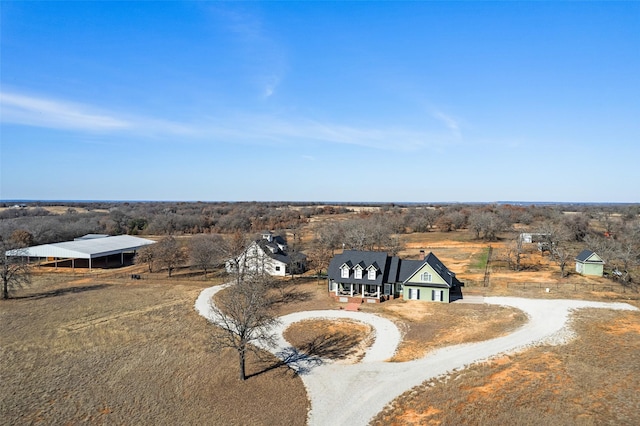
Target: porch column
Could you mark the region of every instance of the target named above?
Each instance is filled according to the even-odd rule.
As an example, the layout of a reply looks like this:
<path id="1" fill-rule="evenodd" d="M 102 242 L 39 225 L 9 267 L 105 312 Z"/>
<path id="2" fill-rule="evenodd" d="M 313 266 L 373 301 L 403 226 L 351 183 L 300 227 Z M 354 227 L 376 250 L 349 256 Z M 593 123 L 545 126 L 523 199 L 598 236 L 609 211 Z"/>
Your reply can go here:
<path id="1" fill-rule="evenodd" d="M 382 286 L 378 285 L 377 288 L 377 297 L 379 300 L 380 296 L 380 287 Z"/>
<path id="2" fill-rule="evenodd" d="M 361 287 L 361 291 L 362 299 L 366 298 L 365 297 L 365 292 L 366 284 L 363 284 Z"/>
<path id="3" fill-rule="evenodd" d="M 93 258 L 89 257 L 89 268 L 90 272 L 92 268 L 92 259 Z"/>
<path id="4" fill-rule="evenodd" d="M 350 286 L 350 296 L 353 297 L 354 290 L 353 287 L 353 283 L 351 283 Z"/>
<path id="5" fill-rule="evenodd" d="M 121 252 L 121 265 L 125 264 L 124 263 L 124 252 Z"/>
<path id="6" fill-rule="evenodd" d="M 336 283 L 335 294 L 337 296 L 339 296 L 339 293 L 340 283 Z"/>

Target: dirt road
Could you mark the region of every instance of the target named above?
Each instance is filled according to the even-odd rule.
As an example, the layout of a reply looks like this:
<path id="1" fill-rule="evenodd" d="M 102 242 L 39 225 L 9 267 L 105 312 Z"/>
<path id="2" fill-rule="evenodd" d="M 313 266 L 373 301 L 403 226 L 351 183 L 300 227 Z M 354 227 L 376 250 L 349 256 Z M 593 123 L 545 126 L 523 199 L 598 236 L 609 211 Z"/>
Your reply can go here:
<path id="1" fill-rule="evenodd" d="M 270 350 L 298 371 L 304 382 L 311 404 L 308 421 L 309 425 L 365 425 L 390 402 L 407 390 L 429 379 L 444 375 L 451 371 L 501 354 L 515 352 L 536 344 L 562 344 L 573 336 L 567 325 L 570 313 L 573 309 L 590 308 L 637 310 L 634 306 L 623 303 L 611 303 L 570 300 L 545 300 L 503 297 L 486 297 L 485 303 L 515 307 L 528 315 L 529 321 L 522 327 L 509 335 L 481 342 L 448 347 L 437 350 L 418 360 L 400 363 L 383 362 L 397 349 L 400 334 L 394 324 L 375 315 L 358 312 L 332 311 L 312 311 L 300 312 L 282 317 L 282 324 L 276 331 L 279 335 L 279 347 Z M 282 332 L 291 322 L 319 318 L 350 318 L 370 324 L 375 328 L 376 341 L 369 349 L 362 362 L 350 366 L 330 361 L 310 358 L 298 353 L 282 337 Z M 205 317 L 215 322 L 210 312 L 209 302 L 220 286 L 204 290 L 196 302 L 196 309 Z"/>

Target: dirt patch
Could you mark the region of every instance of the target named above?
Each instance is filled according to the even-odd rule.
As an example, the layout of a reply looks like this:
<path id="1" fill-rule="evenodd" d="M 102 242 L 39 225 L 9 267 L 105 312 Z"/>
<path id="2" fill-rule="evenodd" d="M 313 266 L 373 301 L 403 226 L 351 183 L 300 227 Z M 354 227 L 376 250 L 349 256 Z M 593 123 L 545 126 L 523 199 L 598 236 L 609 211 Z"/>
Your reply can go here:
<path id="1" fill-rule="evenodd" d="M 372 425 L 387 425 L 440 424 L 444 425 L 519 424 L 543 425 L 548 424 L 640 424 L 640 397 L 637 391 L 640 387 L 640 378 L 637 373 L 638 349 L 640 345 L 640 313 L 592 309 L 582 309 L 573 315 L 572 325 L 578 337 L 566 345 L 537 347 L 514 355 L 500 357 L 425 383 L 407 392 L 397 399 L 375 418 Z"/>
<path id="2" fill-rule="evenodd" d="M 446 304 L 428 303 L 417 301 L 396 301 L 380 304 L 379 313 L 395 321 L 404 332 L 403 339 L 392 361 L 397 362 L 402 362 L 420 358 L 432 350 L 449 345 L 481 341 L 507 334 L 526 322 L 526 315 L 514 308 L 477 304 Z"/>
<path id="3" fill-rule="evenodd" d="M 334 360 L 339 360 L 343 363 L 356 363 L 364 356 L 365 352 L 372 343 L 374 338 L 371 326 L 360 322 L 346 319 L 338 320 L 329 320 L 319 319 L 317 320 L 305 320 L 293 324 L 284 331 L 284 338 L 294 347 L 306 354 Z"/>

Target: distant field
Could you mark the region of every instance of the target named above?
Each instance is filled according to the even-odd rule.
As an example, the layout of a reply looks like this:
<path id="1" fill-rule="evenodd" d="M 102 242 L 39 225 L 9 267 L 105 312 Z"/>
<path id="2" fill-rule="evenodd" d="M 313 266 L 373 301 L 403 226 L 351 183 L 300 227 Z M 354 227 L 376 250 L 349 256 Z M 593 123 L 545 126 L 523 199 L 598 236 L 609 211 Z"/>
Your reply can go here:
<path id="1" fill-rule="evenodd" d="M 237 378 L 236 354 L 230 351 L 218 353 L 211 350 L 211 326 L 192 308 L 199 291 L 222 280 L 206 280 L 186 270 L 167 280 L 166 273 L 148 274 L 142 266 L 86 273 L 61 268 L 36 274 L 32 287 L 18 291 L 15 299 L 0 303 L 2 331 L 0 382 L 5 388 L 0 404 L 0 424 L 216 424 L 235 425 L 258 424 L 288 425 L 305 424 L 309 403 L 301 380 L 265 353 L 262 360 L 251 358 L 248 364 L 249 380 L 242 384 Z M 402 396 L 380 414 L 373 424 L 640 424 L 639 374 L 640 313 L 597 311 L 578 311 L 574 321 L 579 338 L 567 345 L 555 347 L 544 346 L 455 372 L 448 379 L 423 385 Z M 524 270 L 517 273 L 506 268 L 501 256 L 508 240 L 489 243 L 472 239 L 468 232 L 403 234 L 405 245 L 402 257 L 418 258 L 420 250 L 433 251 L 465 284 L 463 294 L 628 301 L 639 307 L 640 294 L 605 278 L 587 278 L 574 274 L 562 279 L 557 266 L 531 248 L 523 259 Z M 434 349 L 453 344 L 482 340 L 506 334 L 527 320 L 519 310 L 486 305 L 441 305 L 398 300 L 377 305 L 364 305 L 363 310 L 391 318 L 402 330 L 404 339 L 393 361 L 400 362 L 415 359 Z M 324 342 L 325 355 L 341 360 L 355 360 L 370 341 L 366 327 L 351 327 L 346 322 L 333 328 L 319 321 L 289 329 L 289 336 L 302 349 Z M 327 294 L 325 281 L 307 277 L 296 280 L 296 286 L 303 296 L 299 301 L 280 306 L 278 314 L 317 309 L 341 309 Z M 135 270 L 144 279 L 132 282 L 129 277 Z M 482 286 L 486 268 L 490 273 L 487 287 Z"/>

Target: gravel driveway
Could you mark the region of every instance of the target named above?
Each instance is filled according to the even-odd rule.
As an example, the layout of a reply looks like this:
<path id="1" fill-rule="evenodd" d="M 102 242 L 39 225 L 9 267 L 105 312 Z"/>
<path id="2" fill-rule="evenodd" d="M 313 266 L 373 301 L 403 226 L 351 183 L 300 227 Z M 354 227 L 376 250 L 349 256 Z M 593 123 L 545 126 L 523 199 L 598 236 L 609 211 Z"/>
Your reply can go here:
<path id="1" fill-rule="evenodd" d="M 282 322 L 276 331 L 279 337 L 277 348 L 268 349 L 287 363 L 300 374 L 306 388 L 311 405 L 308 421 L 309 425 L 365 425 L 390 402 L 407 390 L 425 381 L 471 364 L 508 352 L 512 353 L 537 344 L 562 344 L 573 336 L 566 323 L 572 310 L 582 308 L 596 308 L 626 310 L 638 310 L 626 303 L 611 303 L 571 300 L 548 300 L 505 297 L 486 297 L 484 303 L 515 307 L 526 313 L 530 321 L 509 335 L 481 342 L 451 346 L 431 352 L 421 359 L 399 363 L 383 362 L 393 355 L 400 341 L 400 332 L 392 322 L 373 314 L 335 310 L 297 312 L 280 318 Z M 347 318 L 368 323 L 374 328 L 375 341 L 359 364 L 347 365 L 316 358 L 310 358 L 300 354 L 283 339 L 282 333 L 289 325 L 300 320 L 313 318 Z M 195 308 L 202 315 L 214 323 L 209 306 L 212 296 L 224 286 L 219 286 L 204 290 L 196 301 Z"/>

